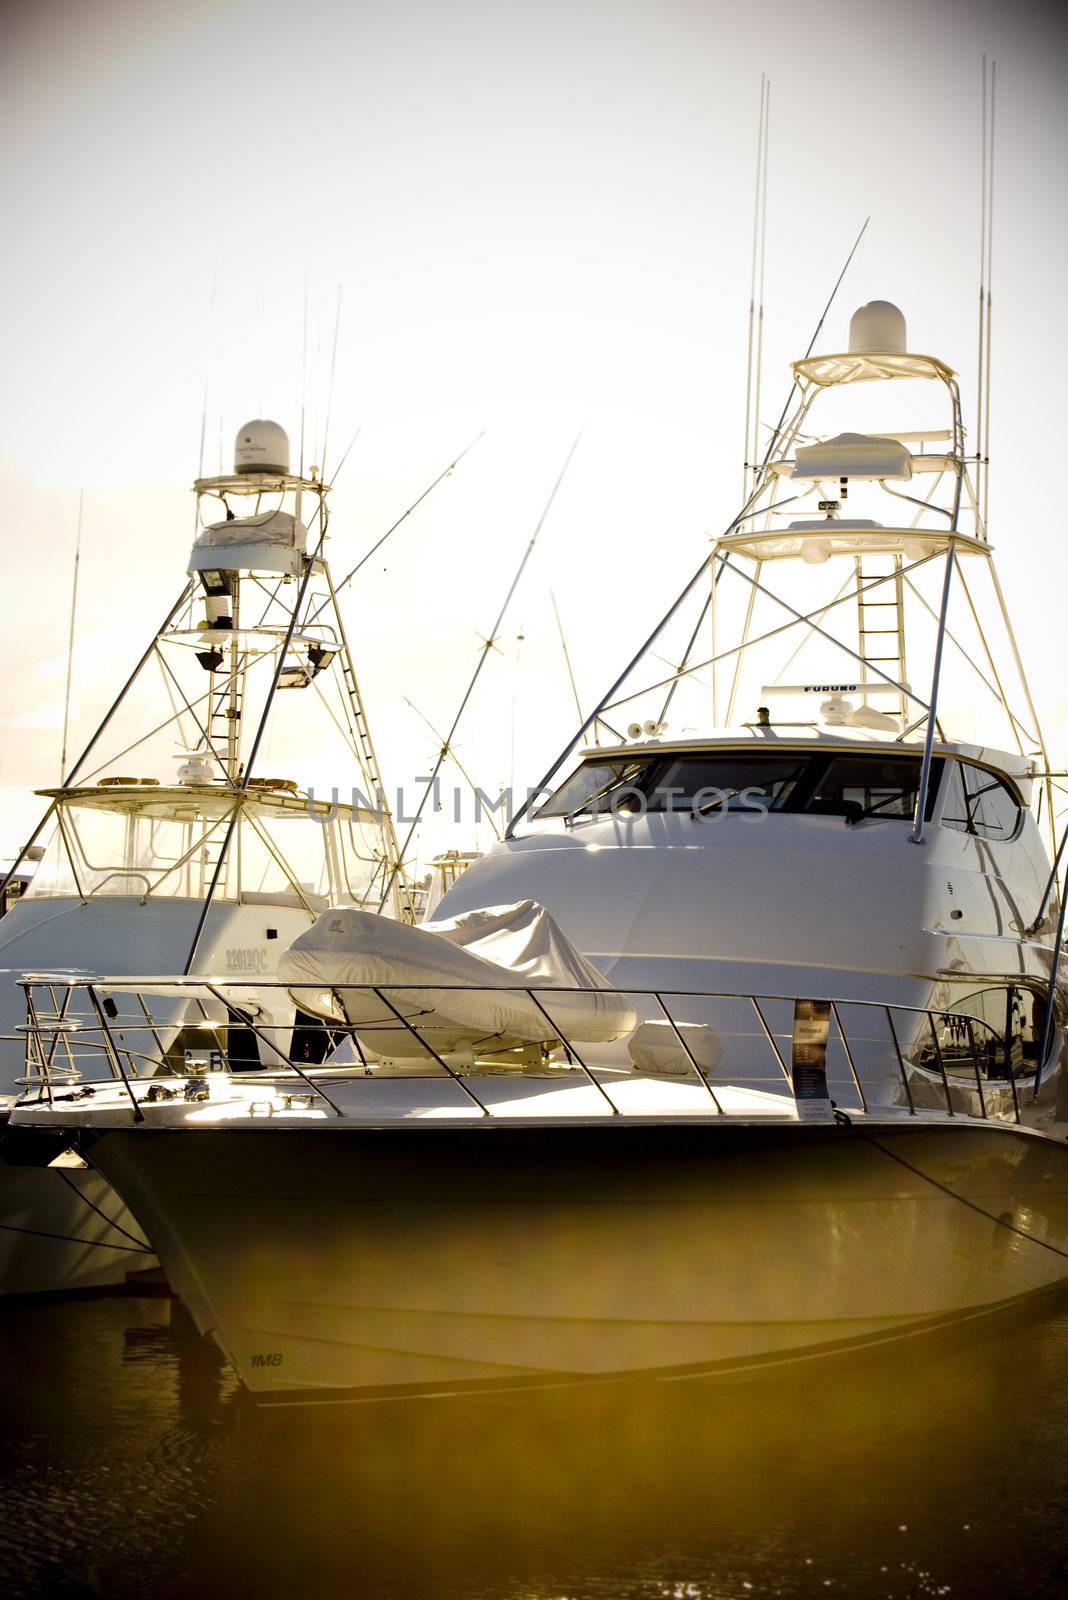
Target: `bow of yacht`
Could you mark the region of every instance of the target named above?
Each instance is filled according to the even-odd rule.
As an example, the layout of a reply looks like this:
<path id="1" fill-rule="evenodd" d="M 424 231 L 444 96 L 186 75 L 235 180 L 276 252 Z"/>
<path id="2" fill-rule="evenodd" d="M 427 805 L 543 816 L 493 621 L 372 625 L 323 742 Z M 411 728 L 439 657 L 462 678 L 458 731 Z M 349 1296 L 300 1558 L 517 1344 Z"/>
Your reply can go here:
<path id="1" fill-rule="evenodd" d="M 69 1072 L 52 1071 L 15 1114 L 39 1161 L 75 1147 L 125 1196 L 160 1252 L 173 1287 L 260 1403 L 284 1406 L 420 1398 L 637 1378 L 675 1381 L 740 1371 L 913 1334 L 1001 1309 L 1063 1282 L 1068 1257 L 1068 1168 L 1062 1143 L 1027 1125 L 1026 1081 L 975 1018 L 871 1002 L 632 991 L 618 997 L 633 1013 L 624 1038 L 600 1044 L 575 1037 L 558 1018 L 580 991 L 521 989 L 527 1016 L 511 1011 L 496 1040 L 438 1055 L 435 1027 L 458 990 L 430 989 L 427 974 L 417 988 L 393 982 L 345 988 L 345 1002 L 366 1019 L 357 1030 L 323 1020 L 334 1058 L 239 1078 L 204 1061 L 181 1074 L 138 1074 L 135 1041 L 145 1022 L 128 991 L 97 988 L 115 1014 L 100 1035 L 62 1033 L 41 1013 L 36 1038 L 46 1050 L 59 1036 Z M 468 1024 L 480 1003 L 500 1027 L 499 990 L 460 989 Z M 104 1042 L 117 1074 L 106 1082 L 76 1068 Z M 424 1052 L 395 1053 L 395 1033 L 406 1021 Z M 150 1008 L 168 989 L 161 981 L 139 991 Z M 208 1007 L 214 985 L 195 991 Z"/>

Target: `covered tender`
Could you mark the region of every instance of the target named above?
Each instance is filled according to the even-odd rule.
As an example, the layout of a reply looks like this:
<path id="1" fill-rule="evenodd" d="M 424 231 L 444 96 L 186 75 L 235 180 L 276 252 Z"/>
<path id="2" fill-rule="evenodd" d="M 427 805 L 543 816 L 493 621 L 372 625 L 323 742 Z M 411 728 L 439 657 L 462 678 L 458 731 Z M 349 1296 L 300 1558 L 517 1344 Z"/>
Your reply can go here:
<path id="1" fill-rule="evenodd" d="M 277 970 L 299 1008 L 311 1014 L 351 1025 L 368 1054 L 412 1057 L 429 1053 L 484 1055 L 531 1046 L 553 1047 L 565 1042 L 608 1043 L 631 1031 L 638 1020 L 630 1002 L 569 942 L 545 908 L 530 899 L 515 904 L 479 909 L 457 917 L 413 927 L 349 907 L 327 911 L 283 953 Z"/>

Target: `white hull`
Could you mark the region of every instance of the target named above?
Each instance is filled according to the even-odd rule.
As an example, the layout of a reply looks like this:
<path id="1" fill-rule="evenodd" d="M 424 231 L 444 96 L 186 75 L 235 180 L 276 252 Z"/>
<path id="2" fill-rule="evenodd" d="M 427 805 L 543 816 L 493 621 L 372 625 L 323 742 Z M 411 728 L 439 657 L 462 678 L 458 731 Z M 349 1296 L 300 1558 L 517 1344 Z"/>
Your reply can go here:
<path id="1" fill-rule="evenodd" d="M 91 1154 L 144 1220 L 171 1280 L 203 1330 L 214 1336 L 257 1401 L 279 1404 L 347 1402 L 640 1377 L 677 1379 L 904 1333 L 993 1309 L 1064 1281 L 1068 1270 L 1068 1152 L 1060 1144 L 1010 1128 L 957 1124 L 754 1128 L 668 1125 L 294 1130 L 280 1138 L 266 1131 L 117 1131 L 104 1135 Z"/>
<path id="2" fill-rule="evenodd" d="M 99 1172 L 83 1168 L 42 1168 L 14 1166 L 0 1158 L 0 1283 L 5 1294 L 64 1293 L 121 1286 L 129 1272 L 154 1266 L 156 1259 L 137 1221 Z"/>

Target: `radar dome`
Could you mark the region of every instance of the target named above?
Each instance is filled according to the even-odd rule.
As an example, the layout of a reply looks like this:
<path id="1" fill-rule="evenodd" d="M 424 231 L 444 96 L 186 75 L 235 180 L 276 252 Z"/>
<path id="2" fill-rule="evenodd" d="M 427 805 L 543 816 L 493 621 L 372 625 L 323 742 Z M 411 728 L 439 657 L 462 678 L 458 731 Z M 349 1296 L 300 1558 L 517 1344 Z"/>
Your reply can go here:
<path id="1" fill-rule="evenodd" d="M 875 300 L 859 308 L 851 318 L 849 334 L 849 351 L 856 354 L 879 353 L 905 353 L 907 349 L 906 323 L 903 313 L 890 302 Z"/>
<path id="2" fill-rule="evenodd" d="M 253 419 L 239 429 L 235 442 L 235 470 L 237 474 L 254 473 L 289 474 L 289 441 L 285 430 L 275 422 L 262 419 Z"/>

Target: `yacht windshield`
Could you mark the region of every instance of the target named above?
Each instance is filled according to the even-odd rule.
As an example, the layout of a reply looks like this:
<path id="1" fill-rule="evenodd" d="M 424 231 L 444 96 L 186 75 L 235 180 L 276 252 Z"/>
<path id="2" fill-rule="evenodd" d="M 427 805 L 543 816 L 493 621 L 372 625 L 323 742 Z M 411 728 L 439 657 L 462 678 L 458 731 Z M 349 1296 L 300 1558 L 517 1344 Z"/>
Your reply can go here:
<path id="1" fill-rule="evenodd" d="M 914 816 L 919 794 L 921 763 L 915 759 L 850 754 L 832 758 L 814 782 L 802 809 L 813 814 L 848 815 L 858 805 L 864 816 L 912 820 Z M 927 813 L 930 817 L 941 771 L 942 761 L 932 762 L 931 780 L 928 794 Z"/>
<path id="2" fill-rule="evenodd" d="M 586 761 L 535 814 L 540 817 L 563 816 L 567 821 L 608 813 L 623 814 L 681 811 L 699 815 L 728 812 L 769 812 L 879 819 L 912 820 L 918 799 L 921 765 L 918 757 L 875 750 L 871 752 L 784 751 L 743 749 L 678 754 L 645 752 L 635 758 Z M 943 761 L 933 760 L 925 814 L 930 821 L 942 773 Z"/>
<path id="3" fill-rule="evenodd" d="M 301 810 L 284 810 L 246 801 L 228 846 L 222 870 L 217 869 L 233 816 L 233 804 L 222 791 L 205 805 L 195 795 L 139 799 L 115 810 L 102 804 L 63 802 L 57 810 L 57 826 L 27 892 L 34 896 L 133 896 L 140 899 L 202 899 L 215 881 L 215 898 L 270 904 L 325 905 L 330 899 L 362 905 L 376 901 L 381 864 L 377 826 L 357 817 L 317 818 Z"/>
<path id="4" fill-rule="evenodd" d="M 622 798 L 622 792 L 647 771 L 648 762 L 640 759 L 605 762 L 589 761 L 578 768 L 550 798 L 537 811 L 536 815 L 573 817 L 584 813 L 593 814 L 601 810 L 613 810 L 613 801 Z"/>
<path id="5" fill-rule="evenodd" d="M 806 755 L 745 752 L 735 754 L 686 756 L 663 763 L 648 794 L 648 809 L 659 811 L 681 809 L 786 810 L 799 780 L 804 775 L 809 759 Z"/>

